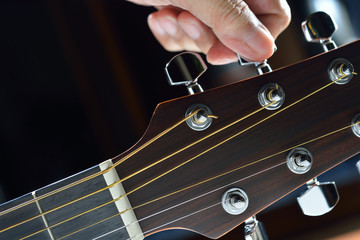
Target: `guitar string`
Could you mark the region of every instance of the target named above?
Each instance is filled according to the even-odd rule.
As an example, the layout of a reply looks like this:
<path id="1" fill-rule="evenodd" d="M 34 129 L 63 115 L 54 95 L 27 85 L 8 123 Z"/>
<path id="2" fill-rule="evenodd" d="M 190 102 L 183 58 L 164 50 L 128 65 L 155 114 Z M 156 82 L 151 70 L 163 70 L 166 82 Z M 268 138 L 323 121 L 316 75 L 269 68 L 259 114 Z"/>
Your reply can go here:
<path id="1" fill-rule="evenodd" d="M 258 175 L 267 171 L 275 168 L 285 163 L 281 163 L 279 164 L 278 164 L 258 172 L 243 178 L 235 181 L 231 183 L 218 188 L 212 190 L 206 193 L 202 194 L 198 196 L 165 209 L 152 214 L 134 222 L 128 224 L 117 229 L 113 230 L 113 231 L 117 230 L 117 231 L 136 223 L 140 222 L 170 210 L 181 206 L 185 204 L 193 201 L 203 197 L 207 195 L 232 185 L 250 178 L 254 176 Z M 100 221 L 94 223 L 83 228 L 77 230 L 58 239 L 59 240 L 63 239 L 81 231 L 82 231 L 95 225 L 108 220 L 117 216 L 120 216 L 120 212 Z"/>
<path id="2" fill-rule="evenodd" d="M 108 168 L 86 177 L 69 184 L 57 189 L 50 192 L 42 195 L 37 198 L 37 200 L 41 200 L 45 198 L 70 188 L 87 181 L 91 179 L 104 174 L 110 171 L 111 169 L 120 164 L 121 163 L 117 163 L 112 166 Z M 182 123 L 189 119 L 199 112 L 201 110 L 196 110 L 191 114 L 165 130 L 150 140 L 140 147 L 129 154 L 133 156 L 135 154 L 151 144 L 152 143 L 181 124 Z M 6 214 L 18 209 L 26 206 L 35 202 L 35 200 L 33 199 L 8 209 L 1 212 L 0 213 L 0 217 Z M 123 159 L 119 160 L 119 161 L 123 162 L 129 158 L 127 154 Z M 0 230 L 1 234 L 2 230 Z"/>
<path id="3" fill-rule="evenodd" d="M 121 198 L 128 195 L 152 182 L 161 177 L 172 171 L 179 167 L 179 166 L 159 176 L 154 180 L 155 179 L 148 181 L 150 182 L 146 183 L 124 195 L 107 203 L 103 204 L 99 206 L 89 210 L 81 214 L 79 214 L 68 219 L 58 223 L 52 226 L 50 226 L 50 228 L 54 226 L 75 218 L 82 215 L 87 213 L 93 210 L 97 209 L 110 203 L 117 201 Z M 265 119 L 261 121 L 260 122 L 260 123 L 275 115 L 300 102 L 313 95 L 318 92 L 335 83 L 346 76 L 345 75 L 328 84 L 321 88 L 306 96 L 292 104 L 283 109 L 282 109 Z M 210 150 L 224 143 L 223 141 L 221 144 L 215 145 L 215 147 L 212 147 Z M 225 141 L 225 142 L 231 139 L 235 136 L 233 136 L 226 140 Z M 255 124 L 249 128 L 247 130 L 251 128 L 255 125 L 255 126 L 259 124 L 258 122 L 257 124 Z M 201 155 L 209 151 L 209 150 L 206 151 L 201 154 Z M 197 155 L 194 159 L 198 157 L 200 155 Z M 239 135 L 240 134 L 236 134 L 236 136 Z M 166 196 L 163 197 L 167 197 L 167 194 Z M 40 232 L 44 230 L 39 231 Z"/>
<path id="4" fill-rule="evenodd" d="M 49 213 L 55 210 L 57 210 L 65 206 L 80 200 L 109 188 L 114 186 L 136 175 L 137 174 L 132 174 L 128 176 L 103 188 L 79 198 L 43 213 L 8 227 L 6 229 L 0 230 L 0 232 L 5 231 L 25 223 L 34 219 L 38 217 Z M 145 186 L 144 185 L 130 192 L 125 195 L 121 196 L 118 198 L 105 203 L 74 216 L 57 223 L 49 227 L 54 227 L 75 218 L 97 209 L 109 204 L 115 202 L 128 195 Z M 224 127 L 214 132 L 217 133 L 243 120 L 253 115 L 271 105 L 277 102 L 272 102 L 247 115 Z M 178 153 L 190 147 L 188 146 L 185 147 L 170 155 L 140 170 L 135 173 L 139 173 L 163 161 L 171 156 L 173 156 Z M 192 146 L 215 134 L 213 133 L 191 144 Z M 153 181 L 169 173 L 169 171 L 155 179 L 151 180 Z M 40 230 L 30 235 L 31 236 L 41 232 L 44 230 Z M 25 237 L 30 237 L 29 235 Z M 181 166 L 177 166 L 177 168 L 179 167 Z"/>
<path id="5" fill-rule="evenodd" d="M 136 189 L 130 192 L 123 196 L 120 197 L 123 197 L 130 194 L 135 191 L 143 187 L 153 181 L 154 181 L 159 178 L 166 174 L 168 173 L 166 173 L 162 175 L 154 180 L 150 181 L 151 182 L 144 184 L 146 185 L 143 185 Z M 99 205 L 101 206 L 94 208 L 96 209 L 104 205 L 103 203 L 102 205 Z M 339 80 L 344 77 L 346 76 L 344 74 L 344 76 L 338 79 Z M 328 85 L 330 85 L 335 82 L 337 82 L 335 81 L 333 82 L 332 82 L 329 84 Z M 67 219 L 69 220 L 74 218 L 78 216 L 74 216 L 73 218 Z M 82 215 L 88 212 L 87 210 L 85 213 L 81 214 Z M 309 96 L 308 94 L 308 97 L 312 95 L 311 93 Z M 57 225 L 61 223 L 63 222 L 58 223 Z M 291 105 L 287 107 L 293 106 Z M 327 85 L 325 86 L 326 88 L 327 86 Z M 108 204 L 111 202 L 107 203 Z M 322 90 L 321 88 L 320 90 Z M 178 168 L 177 166 L 176 168 Z"/>
<path id="6" fill-rule="evenodd" d="M 127 155 L 129 156 L 136 154 L 135 153 L 131 154 Z M 119 163 L 117 163 L 117 165 L 122 162 L 124 161 L 123 159 L 123 161 L 119 161 Z M 136 189 L 132 191 L 133 192 L 139 189 L 139 188 Z M 169 131 L 164 131 L 163 133 L 165 134 L 165 133 Z M 147 145 L 146 143 L 144 146 L 143 144 L 143 148 Z M 179 124 L 183 122 L 184 121 L 180 121 Z M 150 145 L 151 142 L 152 141 L 148 142 Z M 134 175 L 130 175 L 133 176 L 137 174 L 132 174 Z M 142 149 L 141 147 L 139 151 Z M 124 159 L 126 160 L 126 156 Z M 178 125 L 173 126 L 175 127 Z M 142 185 L 140 188 L 143 187 Z M 194 114 L 196 114 L 195 112 Z M 130 194 L 129 192 L 128 194 Z"/>
<path id="7" fill-rule="evenodd" d="M 275 103 L 276 102 L 272 102 L 247 115 L 220 129 L 183 148 L 173 153 L 142 169 L 126 177 L 103 188 L 88 194 L 64 204 L 49 210 L 41 214 L 37 215 L 8 227 L 8 228 L 0 230 L 0 233 L 7 230 L 25 223 L 37 218 L 38 217 L 48 214 L 54 211 L 69 205 L 86 198 L 90 196 L 112 187 L 124 181 L 129 179 L 134 176 L 158 164 L 175 155 L 200 142 L 220 132 L 241 121 L 259 112 L 269 106 Z M 190 116 L 193 116 L 199 112 L 199 110 L 195 112 Z M 208 117 L 217 118 L 217 116 L 211 115 Z"/>
<path id="8" fill-rule="evenodd" d="M 65 190 L 92 179 L 105 173 L 106 173 L 131 157 L 167 133 L 184 122 L 192 117 L 197 114 L 201 110 L 197 110 L 174 125 L 156 136 L 137 149 L 132 152 L 131 153 L 112 165 L 112 166 L 106 169 L 79 180 L 55 190 L 45 194 L 38 197 L 38 200 L 41 200 L 45 198 Z M 156 163 L 142 169 L 124 178 L 117 183 L 119 183 L 128 179 L 152 167 L 168 158 L 173 156 L 190 147 L 223 130 L 253 115 L 271 105 L 275 103 L 275 101 L 264 106 L 244 117 L 226 126 L 212 134 L 211 134 L 192 144 L 160 160 Z M 34 202 L 33 199 L 8 209 L 0 212 L 0 216 L 1 216 L 18 209 L 26 206 Z M 212 115 L 207 116 L 216 119 L 219 117 Z M 104 190 L 111 187 L 109 185 L 108 187 L 101 190 Z M 98 192 L 93 192 L 95 193 L 87 195 L 88 196 L 92 195 Z M 70 204 L 77 201 L 75 200 L 68 204 Z M 76 200 L 79 200 L 87 197 L 84 197 Z M 59 206 L 56 210 L 60 208 Z M 0 234 L 2 231 L 0 229 Z M 36 218 L 37 216 L 33 217 Z"/>
<path id="9" fill-rule="evenodd" d="M 227 125 L 208 135 L 173 153 L 135 172 L 125 177 L 120 180 L 109 185 L 103 188 L 78 198 L 59 206 L 49 210 L 41 214 L 37 215 L 8 227 L 8 228 L 0 230 L 0 233 L 7 230 L 25 223 L 37 218 L 38 217 L 45 215 L 69 205 L 93 195 L 100 192 L 110 188 L 129 179 L 138 174 L 156 165 L 177 154 L 183 151 L 220 132 L 242 121 L 259 112 L 272 104 L 277 103 L 274 101 L 241 118 Z M 207 115 L 212 118 L 217 118 L 217 116 L 211 115 Z M 193 116 L 201 110 L 198 110 L 194 113 L 190 115 Z M 113 168 L 115 164 L 114 165 L 106 170 L 109 170 Z M 16 206 L 18 210 L 21 207 Z M 29 204 L 32 202 L 28 200 Z M 185 121 L 188 119 L 186 117 Z M 88 176 L 92 177 L 93 175 Z M 90 180 L 90 178 L 86 180 Z M 55 192 L 57 193 L 61 191 Z M 10 209 L 15 210 L 17 209 Z M 184 122 L 184 120 L 181 121 Z M 61 189 L 64 190 L 66 189 Z"/>
<path id="10" fill-rule="evenodd" d="M 157 227 L 158 228 L 151 229 L 151 231 L 156 231 L 154 230 L 160 229 L 168 225 L 181 220 L 186 218 L 191 217 L 191 216 L 204 211 L 221 204 L 221 202 L 217 202 L 219 203 L 216 203 L 207 207 L 196 211 L 182 217 L 174 220 L 170 222 Z M 126 239 L 128 240 L 135 239 L 133 238 L 137 237 L 141 235 L 139 234 L 132 237 Z M 150 230 L 148 231 L 146 231 L 145 234 L 147 233 L 151 233 Z M 99 239 L 101 239 L 98 237 L 92 240 Z"/>
<path id="11" fill-rule="evenodd" d="M 55 190 L 45 194 L 38 197 L 38 200 L 41 200 L 45 198 L 75 186 L 105 173 L 106 173 L 131 157 L 164 135 L 184 122 L 188 119 L 192 117 L 200 111 L 199 109 L 185 118 L 156 136 L 122 159 L 117 162 L 112 166 L 106 169 L 79 180 Z M 8 209 L 0 212 L 0 216 L 4 215 L 8 213 L 23 207 L 35 202 L 33 199 Z M 333 82 L 336 82 L 346 76 L 342 69 L 344 65 L 343 63 L 340 67 L 340 72 L 343 76 Z M 275 101 L 259 109 L 261 110 L 275 103 Z M 127 177 L 124 181 L 137 174 L 132 175 Z M 215 116 L 209 115 L 209 117 L 218 118 Z M 234 123 L 229 125 L 236 124 L 239 120 Z M 358 73 L 351 72 L 355 75 Z M 143 171 L 147 169 L 151 167 L 151 166 L 143 170 Z M 4 230 L 0 230 L 0 234 L 1 232 Z M 84 199 L 82 198 L 77 200 Z M 254 114 L 250 114 L 250 116 L 252 115 Z M 90 194 L 92 195 L 96 193 Z"/>
<path id="12" fill-rule="evenodd" d="M 268 159 L 289 151 L 295 148 L 306 145 L 307 144 L 329 136 L 349 128 L 357 124 L 360 124 L 360 121 L 358 122 L 350 125 L 334 131 L 313 139 L 308 141 L 286 149 L 277 153 L 268 156 L 260 159 L 249 164 L 229 171 L 195 184 L 163 196 L 152 200 L 134 207 L 130 209 L 128 209 L 120 213 L 115 214 L 112 216 L 108 217 L 108 218 L 95 223 L 82 229 L 77 230 L 77 231 L 67 235 L 68 236 L 69 236 L 80 231 L 84 230 L 97 224 L 110 219 L 111 218 L 118 216 L 128 211 L 134 210 L 154 202 L 158 201 L 162 199 L 184 191 L 194 187 L 213 180 L 217 178 L 222 177 L 229 174 L 254 164 L 257 163 L 264 161 Z M 281 165 L 287 162 L 284 162 L 279 164 L 249 176 L 243 179 L 239 180 L 235 182 L 236 183 L 264 172 L 273 168 Z M 156 215 L 163 212 L 161 211 L 152 215 Z M 212 190 L 216 191 L 222 188 L 221 186 L 219 189 Z M 182 205 L 183 203 L 179 204 L 177 205 Z M 229 185 L 233 184 L 233 183 L 229 184 Z M 189 200 L 185 202 L 185 203 L 189 201 Z M 204 194 L 205 195 L 209 193 Z M 42 230 L 45 231 L 45 229 Z M 65 237 L 60 238 L 61 239 Z M 226 187 L 228 186 L 227 184 Z M 152 216 L 151 214 L 150 217 Z"/>
<path id="13" fill-rule="evenodd" d="M 174 220 L 168 223 L 162 225 L 154 229 L 152 229 L 152 231 L 154 230 L 161 229 L 161 228 L 173 223 L 189 217 L 191 217 L 191 216 L 204 211 L 221 204 L 221 202 L 214 204 L 207 207 L 194 212 L 180 218 Z M 129 240 L 134 239 L 134 238 L 139 236 L 139 234 L 133 237 L 128 238 L 127 240 Z M 146 233 L 150 233 L 148 230 Z M 98 239 L 100 238 L 96 238 L 94 239 Z"/>
<path id="14" fill-rule="evenodd" d="M 60 238 L 61 239 L 86 229 L 100 223 L 108 220 L 111 218 L 118 216 L 127 212 L 144 206 L 160 200 L 171 196 L 189 189 L 200 185 L 213 180 L 224 176 L 237 171 L 244 168 L 266 160 L 289 151 L 295 148 L 303 146 L 310 143 L 321 139 L 337 133 L 345 130 L 355 125 L 360 124 L 360 121 L 355 123 L 336 130 L 332 132 L 328 133 L 316 138 L 307 141 L 281 151 L 263 158 L 259 159 L 248 164 L 223 173 L 207 179 L 187 187 L 181 189 L 163 196 L 144 203 L 123 211 L 119 213 L 113 215 L 105 219 L 99 221 L 88 226 L 73 232 L 67 235 Z M 244 178 L 240 180 L 233 182 L 236 183 L 242 181 L 249 178 L 286 163 L 287 162 L 283 162 L 274 166 Z M 224 187 L 219 188 L 204 194 L 194 199 L 201 197 Z M 156 215 L 162 213 L 164 210 L 149 216 Z M 168 209 L 171 209 L 178 206 L 176 205 Z M 186 203 L 193 200 L 188 200 L 183 203 Z M 234 183 L 224 186 L 226 187 Z M 43 232 L 47 229 L 42 229 Z M 182 205 L 182 203 L 177 205 Z M 145 219 L 149 217 L 148 215 Z"/>

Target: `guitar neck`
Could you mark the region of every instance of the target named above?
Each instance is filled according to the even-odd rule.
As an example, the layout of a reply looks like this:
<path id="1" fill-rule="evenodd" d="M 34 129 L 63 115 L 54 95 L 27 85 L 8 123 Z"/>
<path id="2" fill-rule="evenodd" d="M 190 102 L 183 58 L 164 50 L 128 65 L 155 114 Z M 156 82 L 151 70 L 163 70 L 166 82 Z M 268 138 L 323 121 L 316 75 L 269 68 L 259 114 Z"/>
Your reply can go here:
<path id="1" fill-rule="evenodd" d="M 116 171 L 110 171 L 106 172 L 103 170 L 111 166 L 111 161 L 107 161 L 97 166 L 93 167 L 77 174 L 28 194 L 6 203 L 0 205 L 0 239 L 95 239 L 101 237 L 105 237 L 105 239 L 142 239 L 142 233 L 137 237 L 132 229 L 133 235 L 128 233 L 129 227 L 119 210 L 122 206 L 126 210 L 126 203 L 118 202 L 128 199 L 124 198 L 115 202 L 116 194 L 121 195 L 123 190 L 116 188 L 119 184 L 109 189 L 110 184 L 118 180 L 117 176 L 110 176 Z M 80 181 L 94 175 L 98 175 L 86 181 L 78 183 Z"/>

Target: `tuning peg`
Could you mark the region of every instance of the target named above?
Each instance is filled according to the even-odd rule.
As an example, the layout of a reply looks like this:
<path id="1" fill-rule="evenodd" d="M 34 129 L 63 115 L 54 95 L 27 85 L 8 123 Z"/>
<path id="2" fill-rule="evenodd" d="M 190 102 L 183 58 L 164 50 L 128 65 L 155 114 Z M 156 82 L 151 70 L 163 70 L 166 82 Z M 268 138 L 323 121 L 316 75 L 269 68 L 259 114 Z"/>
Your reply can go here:
<path id="1" fill-rule="evenodd" d="M 261 75 L 265 73 L 273 71 L 272 70 L 272 69 L 269 64 L 268 64 L 266 59 L 261 62 L 254 62 L 248 61 L 244 59 L 238 54 L 237 55 L 238 59 L 238 63 L 242 66 L 247 66 L 251 65 L 256 67 L 256 69 L 259 75 Z M 274 46 L 274 52 L 278 51 L 277 50 L 277 48 L 275 44 Z"/>
<path id="2" fill-rule="evenodd" d="M 244 230 L 245 240 L 267 240 L 269 239 L 266 232 L 264 225 L 256 219 L 256 217 L 255 215 L 245 220 L 245 225 Z"/>
<path id="3" fill-rule="evenodd" d="M 250 62 L 245 60 L 238 54 L 237 53 L 238 59 L 238 63 L 242 66 L 246 66 L 251 65 L 255 66 L 257 71 L 259 75 L 261 75 L 268 72 L 271 72 L 272 70 L 270 66 L 267 62 L 267 60 L 265 60 L 261 62 Z"/>
<path id="4" fill-rule="evenodd" d="M 297 200 L 304 214 L 308 216 L 319 216 L 327 213 L 331 211 L 335 206 L 339 200 L 339 196 L 336 187 L 335 182 L 331 182 L 319 183 L 316 178 L 307 183 L 307 190 L 300 195 Z"/>
<path id="5" fill-rule="evenodd" d="M 356 166 L 360 174 L 360 162 L 359 160 L 356 164 Z"/>
<path id="6" fill-rule="evenodd" d="M 175 56 L 166 64 L 165 69 L 165 73 L 168 81 L 171 86 L 182 85 L 186 86 L 188 91 L 191 95 L 199 92 L 203 92 L 202 87 L 198 83 L 198 79 L 207 69 L 206 65 L 199 54 L 190 52 L 184 52 Z"/>
<path id="7" fill-rule="evenodd" d="M 317 12 L 310 15 L 302 24 L 302 29 L 304 33 L 305 37 L 308 42 L 313 42 L 320 43 L 323 47 L 324 51 L 326 52 L 337 47 L 335 43 L 331 38 L 334 32 L 336 31 L 337 27 L 336 23 L 333 20 L 331 16 L 324 12 Z"/>

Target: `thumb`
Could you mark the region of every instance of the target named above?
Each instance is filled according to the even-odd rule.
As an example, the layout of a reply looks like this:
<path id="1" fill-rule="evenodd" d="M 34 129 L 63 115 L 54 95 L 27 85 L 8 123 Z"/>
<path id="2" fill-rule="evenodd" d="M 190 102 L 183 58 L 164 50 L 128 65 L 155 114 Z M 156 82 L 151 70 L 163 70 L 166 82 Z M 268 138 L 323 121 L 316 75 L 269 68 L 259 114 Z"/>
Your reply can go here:
<path id="1" fill-rule="evenodd" d="M 258 19 L 244 0 L 173 0 L 172 4 L 176 6 L 189 11 L 196 17 L 212 29 L 214 33 L 223 45 L 229 49 L 239 54 L 247 60 L 260 61 L 268 58 L 273 54 L 274 48 L 274 39 L 267 29 Z M 210 48 L 208 55 L 212 55 Z M 214 48 L 214 52 L 219 50 Z"/>

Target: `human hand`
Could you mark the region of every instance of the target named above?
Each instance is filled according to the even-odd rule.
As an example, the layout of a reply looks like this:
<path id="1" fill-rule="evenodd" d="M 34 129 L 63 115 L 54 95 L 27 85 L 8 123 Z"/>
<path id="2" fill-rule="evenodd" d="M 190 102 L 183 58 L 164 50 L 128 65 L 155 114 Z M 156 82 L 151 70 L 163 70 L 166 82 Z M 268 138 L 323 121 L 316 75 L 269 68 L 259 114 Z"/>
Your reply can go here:
<path id="1" fill-rule="evenodd" d="M 268 58 L 273 54 L 274 48 L 274 39 L 286 28 L 290 21 L 290 8 L 285 0 L 128 0 L 128 1 L 147 6 L 153 6 L 159 9 L 148 17 L 148 23 L 151 30 L 156 38 L 165 49 L 169 51 L 183 51 L 181 50 L 204 52 L 207 56 L 208 63 L 216 64 L 224 64 L 237 61 L 237 52 L 245 59 L 255 61 L 260 61 Z"/>

